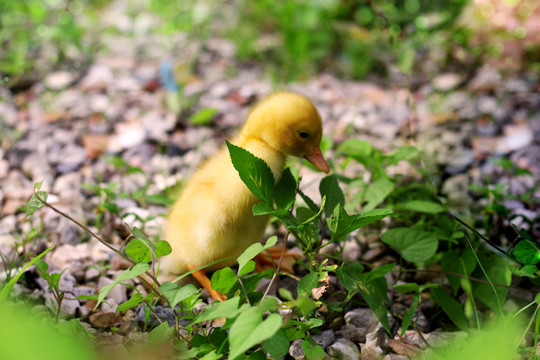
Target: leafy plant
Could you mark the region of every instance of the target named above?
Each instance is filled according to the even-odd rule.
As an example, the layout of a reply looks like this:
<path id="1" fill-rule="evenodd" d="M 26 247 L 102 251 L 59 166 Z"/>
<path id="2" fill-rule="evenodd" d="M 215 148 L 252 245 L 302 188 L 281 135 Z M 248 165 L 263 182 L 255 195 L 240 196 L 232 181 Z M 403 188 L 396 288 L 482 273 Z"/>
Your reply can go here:
<path id="1" fill-rule="evenodd" d="M 363 142 L 353 141 L 338 148 L 346 166 L 354 161 L 363 165 L 370 174 L 369 180 L 349 178 L 335 174 L 324 177 L 319 184 L 321 204 L 317 204 L 298 188 L 300 182 L 287 167 L 277 182 L 267 164 L 244 149 L 227 143 L 232 162 L 245 184 L 260 200 L 253 208 L 254 215 L 271 215 L 287 229 L 284 241 L 292 234 L 305 257 L 297 262 L 303 268 L 295 293 L 279 288 L 279 298 L 269 295 L 269 290 L 281 272 L 283 254 L 273 269 L 256 273 L 253 259 L 276 244 L 278 238 L 272 237 L 264 244 L 256 243 L 243 252 L 234 271 L 230 266 L 214 272 L 210 283 L 215 290 L 227 295 L 227 300 L 213 303 L 199 311 L 197 305 L 202 300 L 200 291 L 192 285 L 181 286 L 174 282 L 159 282 L 156 276 L 159 270 L 158 258 L 170 253 L 170 246 L 164 241 L 152 241 L 140 228 L 133 228 L 118 249 L 103 243 L 132 264 L 130 268 L 119 274 L 112 284 L 101 289 L 98 294 L 78 298 L 96 300 L 98 307 L 113 288 L 138 277 L 148 288 L 147 294 L 134 287 L 127 302 L 118 306 L 117 313 L 143 305 L 147 325 L 152 314 L 159 320 L 154 308 L 159 301 L 171 309 L 175 319 L 174 327 L 163 321 L 151 331 L 151 338 L 172 341 L 189 358 L 256 358 L 265 356 L 265 352 L 276 358 L 284 358 L 292 342 L 301 339 L 301 346 L 307 358 L 324 358 L 324 349 L 313 341 L 313 336 L 325 325 L 319 314 L 323 305 L 333 311 L 343 311 L 350 302 L 362 301 L 370 307 L 388 333 L 395 332 L 388 320 L 395 290 L 404 294 L 412 294 L 411 306 L 403 313 L 400 336 L 412 325 L 416 329 L 423 296 L 428 290 L 430 296 L 457 328 L 467 331 L 471 325 L 483 329 L 482 312 L 488 310 L 500 318 L 507 316 L 504 308 L 512 273 L 505 259 L 494 256 L 478 243 L 471 241 L 460 220 L 449 215 L 444 203 L 430 186 L 416 182 L 399 185 L 404 179 L 397 175 L 389 175 L 387 168 L 401 161 L 416 162 L 420 156 L 415 149 L 408 147 L 385 154 Z M 400 263 L 388 263 L 367 271 L 363 263 L 343 261 L 340 257 L 331 257 L 335 264 L 320 252 L 328 244 L 342 245 L 353 232 L 391 215 L 398 225 L 382 234 L 382 240 L 397 252 Z M 534 278 L 540 253 L 527 233 L 523 231 L 506 258 L 515 262 L 514 273 Z M 449 284 L 405 282 L 389 290 L 386 276 L 392 273 L 405 280 L 407 272 L 422 272 L 428 264 L 440 263 Z M 30 215 L 44 205 L 69 218 L 44 200 L 47 194 L 36 184 L 35 192 L 26 209 Z M 328 281 L 334 273 L 344 290 L 339 304 L 327 299 Z M 51 276 L 42 262 L 38 262 L 42 274 L 54 290 L 60 275 Z M 341 187 L 342 183 L 357 191 L 349 198 Z M 540 324 L 537 305 L 529 324 L 536 320 L 536 330 Z M 271 279 L 265 290 L 256 288 L 264 277 Z M 534 302 L 518 311 L 529 314 Z M 80 224 L 92 236 L 103 242 L 99 236 Z M 455 300 L 460 294 L 464 295 L 465 303 Z M 212 322 L 220 323 L 220 327 L 209 326 Z M 6 286 L 0 294 L 5 297 L 7 293 Z M 198 270 L 194 269 L 178 279 Z M 190 321 L 183 327 L 182 320 Z"/>

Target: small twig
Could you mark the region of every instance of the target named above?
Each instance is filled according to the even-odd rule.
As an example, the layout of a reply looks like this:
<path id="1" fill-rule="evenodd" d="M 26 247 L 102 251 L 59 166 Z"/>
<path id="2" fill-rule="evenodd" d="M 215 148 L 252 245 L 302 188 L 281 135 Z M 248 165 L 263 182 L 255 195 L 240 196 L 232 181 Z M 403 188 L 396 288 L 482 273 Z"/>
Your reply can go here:
<path id="1" fill-rule="evenodd" d="M 252 305 L 249 299 L 247 292 L 241 279 L 237 274 L 237 278 L 242 289 L 245 295 L 247 303 L 251 306 L 252 306 Z"/>
<path id="2" fill-rule="evenodd" d="M 478 236 L 494 248 L 504 255 L 508 256 L 507 252 L 495 244 L 475 229 L 456 216 L 452 215 L 458 222 Z"/>
<path id="3" fill-rule="evenodd" d="M 421 331 L 418 330 L 417 324 L 415 321 L 414 326 L 414 327 L 420 338 L 423 342 L 428 348 L 431 348 L 431 346 L 427 340 L 426 340 Z"/>
<path id="4" fill-rule="evenodd" d="M 34 194 L 36 197 L 42 204 L 55 212 L 71 221 L 89 234 L 94 238 L 121 257 L 133 265 L 137 264 L 132 259 L 126 256 L 112 246 L 106 242 L 99 236 L 92 231 L 87 227 L 76 220 L 72 217 L 58 209 L 44 200 L 40 197 L 34 188 Z M 147 271 L 145 273 L 152 281 L 158 288 L 161 285 L 157 278 L 151 273 Z M 149 289 L 155 289 L 147 280 L 140 276 L 138 277 Z M 166 301 L 166 298 L 160 293 L 156 291 L 156 294 L 162 299 Z"/>
<path id="5" fill-rule="evenodd" d="M 424 337 L 421 331 L 418 330 L 418 322 L 420 314 L 421 309 L 421 305 L 422 297 L 420 293 L 419 293 L 417 310 L 417 314 L 415 318 L 414 327 L 415 330 L 418 334 L 420 338 L 428 348 L 431 348 L 431 346 Z"/>
<path id="6" fill-rule="evenodd" d="M 287 231 L 284 240 L 281 254 L 277 267 L 265 292 L 261 300 L 261 302 L 265 299 L 269 292 L 269 291 L 278 275 L 281 267 L 282 261 L 284 257 L 287 242 L 290 232 L 287 228 Z"/>
<path id="7" fill-rule="evenodd" d="M 160 324 L 164 323 L 163 322 L 159 317 L 157 313 L 155 311 L 153 307 L 153 306 L 150 305 L 148 301 L 143 299 L 143 302 L 147 307 L 154 315 Z"/>
<path id="8" fill-rule="evenodd" d="M 41 198 L 34 188 L 34 194 L 39 201 L 44 205 L 60 215 L 66 218 L 74 223 L 103 244 L 111 250 L 118 254 L 118 252 L 116 249 L 102 239 L 87 227 L 83 225 L 72 217 L 58 209 L 53 206 Z M 129 258 L 124 256 L 120 253 L 119 255 L 123 257 L 126 260 L 130 262 L 135 265 L 135 262 Z"/>

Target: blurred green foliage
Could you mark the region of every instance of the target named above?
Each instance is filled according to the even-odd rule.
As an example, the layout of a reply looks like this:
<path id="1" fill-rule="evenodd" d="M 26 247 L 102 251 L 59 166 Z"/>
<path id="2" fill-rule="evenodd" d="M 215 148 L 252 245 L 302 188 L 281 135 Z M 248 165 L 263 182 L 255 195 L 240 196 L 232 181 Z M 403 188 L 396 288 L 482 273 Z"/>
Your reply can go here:
<path id="1" fill-rule="evenodd" d="M 274 75 L 284 79 L 297 79 L 324 69 L 336 70 L 353 78 L 363 78 L 371 71 L 385 72 L 392 66 L 405 73 L 410 73 L 419 57 L 419 53 L 427 51 L 431 45 L 441 45 L 436 49 L 443 53 L 441 58 L 447 58 L 455 43 L 466 46 L 468 39 L 467 32 L 454 24 L 470 0 L 443 0 L 439 1 L 419 0 L 402 0 L 398 1 L 334 0 L 303 1 L 287 0 L 277 2 L 269 0 L 254 1 L 240 0 L 239 5 L 240 21 L 232 26 L 228 34 L 237 46 L 239 58 L 253 59 L 272 64 Z M 444 41 L 453 43 L 444 45 Z"/>
<path id="2" fill-rule="evenodd" d="M 76 0 L 72 1 L 60 0 L 26 0 L 22 1 L 0 0 L 0 74 L 4 75 L 0 79 L 0 84 L 4 81 L 8 82 L 9 76 L 16 76 L 35 71 L 38 60 L 48 65 L 54 65 L 69 57 L 69 52 L 86 52 L 86 47 L 83 41 L 83 36 L 86 29 L 76 18 L 83 15 L 86 20 L 91 19 L 93 12 L 90 10 L 104 4 L 103 0 Z"/>
<path id="3" fill-rule="evenodd" d="M 227 38 L 236 45 L 236 55 L 241 60 L 259 63 L 279 82 L 304 79 L 322 71 L 328 71 L 344 77 L 360 79 L 370 74 L 383 75 L 397 72 L 407 75 L 419 75 L 426 80 L 444 69 L 467 69 L 480 65 L 487 58 L 498 58 L 506 46 L 500 41 L 493 40 L 487 41 L 497 28 L 490 26 L 486 13 L 498 11 L 498 0 L 493 0 L 481 6 L 469 0 L 381 0 L 377 1 L 361 0 L 257 0 L 184 0 L 180 1 L 146 0 L 138 2 L 120 1 L 114 7 L 104 0 L 0 0 L 0 83 L 10 77 L 33 72 L 40 76 L 46 70 L 63 63 L 66 58 L 72 60 L 75 54 L 86 61 L 90 60 L 104 31 L 114 31 L 115 23 L 107 25 L 114 29 L 105 29 L 98 20 L 105 13 L 120 11 L 119 15 L 127 15 L 135 24 L 140 14 L 150 15 L 155 21 L 150 31 L 168 36 L 183 33 L 190 42 L 204 45 L 207 38 Z M 511 41 L 524 41 L 535 37 L 531 30 L 527 33 L 526 18 L 533 17 L 534 6 L 522 1 L 507 6 L 506 13 L 498 14 L 509 24 L 518 24 L 503 31 Z M 534 39 L 526 47 L 526 58 L 537 59 L 538 45 Z M 126 36 L 137 36 L 118 25 L 117 31 L 124 31 Z M 513 12 L 525 15 L 514 21 Z M 506 61 L 513 59 L 507 50 Z M 534 67 L 529 61 L 526 66 Z"/>

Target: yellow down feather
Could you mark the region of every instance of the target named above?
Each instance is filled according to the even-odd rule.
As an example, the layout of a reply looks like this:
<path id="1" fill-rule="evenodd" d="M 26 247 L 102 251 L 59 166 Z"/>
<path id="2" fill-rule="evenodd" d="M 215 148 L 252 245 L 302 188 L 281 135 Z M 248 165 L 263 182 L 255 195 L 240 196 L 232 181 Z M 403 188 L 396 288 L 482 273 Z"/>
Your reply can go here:
<path id="1" fill-rule="evenodd" d="M 228 149 L 224 146 L 218 153 L 206 161 L 192 177 L 173 206 L 167 221 L 165 237 L 172 247 L 172 253 L 161 260 L 161 273 L 167 281 L 187 271 L 189 266 L 198 267 L 228 257 L 237 257 L 250 245 L 262 239 L 268 220 L 268 216 L 253 216 L 252 206 L 259 201 L 242 182 L 230 159 Z M 278 92 L 264 99 L 255 106 L 249 114 L 245 124 L 238 136 L 232 139 L 231 143 L 245 149 L 266 162 L 271 169 L 276 181 L 281 177 L 287 156 L 305 157 L 322 171 L 329 172 L 329 167 L 320 150 L 320 143 L 322 135 L 322 124 L 320 116 L 310 100 L 303 96 L 290 92 Z M 214 269 L 232 265 L 236 260 L 215 264 Z"/>

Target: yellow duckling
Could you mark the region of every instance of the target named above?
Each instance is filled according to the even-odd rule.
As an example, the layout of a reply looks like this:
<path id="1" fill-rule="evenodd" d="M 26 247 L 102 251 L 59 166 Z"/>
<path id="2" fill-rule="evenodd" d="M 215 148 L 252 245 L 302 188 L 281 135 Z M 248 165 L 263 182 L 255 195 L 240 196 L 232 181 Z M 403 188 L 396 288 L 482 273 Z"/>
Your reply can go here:
<path id="1" fill-rule="evenodd" d="M 172 253 L 161 260 L 161 272 L 168 281 L 185 272 L 227 257 L 238 257 L 246 248 L 262 239 L 269 218 L 265 216 L 253 216 L 252 208 L 259 200 L 242 182 L 230 159 L 228 149 L 225 147 L 204 163 L 187 184 L 179 198 L 174 205 L 168 219 L 164 237 L 172 246 Z M 320 116 L 311 101 L 305 97 L 291 92 L 279 92 L 265 98 L 252 109 L 239 135 L 230 142 L 245 149 L 266 162 L 272 171 L 277 182 L 281 175 L 288 155 L 304 157 L 323 172 L 328 173 L 329 167 L 320 150 L 320 143 L 322 135 L 322 122 Z M 209 290 L 209 281 L 200 270 L 193 275 Z M 216 264 L 212 270 L 232 265 L 236 260 Z"/>

